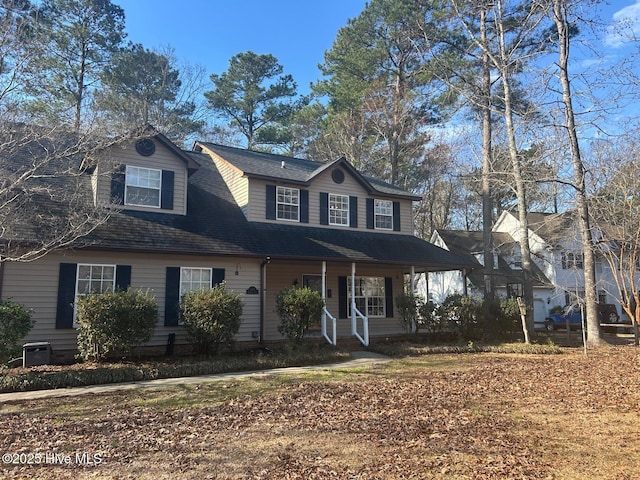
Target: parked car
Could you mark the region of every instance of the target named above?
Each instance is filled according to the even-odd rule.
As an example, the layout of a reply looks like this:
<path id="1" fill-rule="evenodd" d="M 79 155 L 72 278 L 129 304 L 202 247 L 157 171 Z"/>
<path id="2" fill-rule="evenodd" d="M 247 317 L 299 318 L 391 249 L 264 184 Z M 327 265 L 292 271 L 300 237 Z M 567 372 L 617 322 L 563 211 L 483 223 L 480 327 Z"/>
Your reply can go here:
<path id="1" fill-rule="evenodd" d="M 580 306 L 575 305 L 565 307 L 564 312 L 549 314 L 545 321 L 545 326 L 547 330 L 552 331 L 558 329 L 562 329 L 566 328 L 567 318 L 569 321 L 570 330 L 575 330 L 582 327 L 582 318 Z M 617 323 L 621 322 L 615 304 L 598 304 L 599 314 L 599 320 L 601 324 Z"/>

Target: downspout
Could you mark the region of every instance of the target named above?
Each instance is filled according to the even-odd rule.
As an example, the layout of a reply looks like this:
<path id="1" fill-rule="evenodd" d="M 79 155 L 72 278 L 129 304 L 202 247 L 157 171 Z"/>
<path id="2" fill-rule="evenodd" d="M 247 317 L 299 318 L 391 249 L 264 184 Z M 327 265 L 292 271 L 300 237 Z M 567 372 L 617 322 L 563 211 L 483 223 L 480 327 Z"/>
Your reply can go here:
<path id="1" fill-rule="evenodd" d="M 260 310 L 259 333 L 259 337 L 258 341 L 261 345 L 264 341 L 264 329 L 265 317 L 266 295 L 266 265 L 270 263 L 272 257 L 265 257 L 265 259 L 261 262 L 260 267 Z"/>

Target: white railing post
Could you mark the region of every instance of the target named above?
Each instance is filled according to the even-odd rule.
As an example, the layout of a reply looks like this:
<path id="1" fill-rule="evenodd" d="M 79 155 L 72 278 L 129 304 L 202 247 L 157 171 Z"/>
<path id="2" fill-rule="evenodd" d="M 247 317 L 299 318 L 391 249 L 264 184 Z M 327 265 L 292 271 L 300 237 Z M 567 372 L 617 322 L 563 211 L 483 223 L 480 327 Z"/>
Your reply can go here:
<path id="1" fill-rule="evenodd" d="M 351 282 L 351 309 L 352 331 L 352 335 L 356 336 L 364 346 L 369 346 L 369 332 L 368 317 L 358 310 L 355 299 L 355 263 L 352 263 Z M 359 316 L 362 320 L 363 324 L 363 336 L 360 335 L 357 330 L 357 319 Z"/>
<path id="2" fill-rule="evenodd" d="M 321 317 L 321 332 L 323 336 L 330 344 L 335 346 L 337 343 L 337 331 L 336 318 L 330 314 L 326 307 L 326 263 L 324 260 L 322 263 L 322 299 L 325 304 L 323 307 Z M 327 335 L 327 316 L 332 322 L 332 331 L 331 336 Z"/>

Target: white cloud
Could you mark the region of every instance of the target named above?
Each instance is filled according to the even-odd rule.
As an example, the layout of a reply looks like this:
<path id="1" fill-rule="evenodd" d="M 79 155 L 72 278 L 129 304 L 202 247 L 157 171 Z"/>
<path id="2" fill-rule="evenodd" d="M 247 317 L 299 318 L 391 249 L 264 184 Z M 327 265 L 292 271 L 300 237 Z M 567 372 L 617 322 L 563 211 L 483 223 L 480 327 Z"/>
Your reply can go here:
<path id="1" fill-rule="evenodd" d="M 634 4 L 628 6 L 616 11 L 613 15 L 613 22 L 608 28 L 604 43 L 609 46 L 614 48 L 618 48 L 629 42 L 640 38 L 640 0 L 636 0 Z"/>

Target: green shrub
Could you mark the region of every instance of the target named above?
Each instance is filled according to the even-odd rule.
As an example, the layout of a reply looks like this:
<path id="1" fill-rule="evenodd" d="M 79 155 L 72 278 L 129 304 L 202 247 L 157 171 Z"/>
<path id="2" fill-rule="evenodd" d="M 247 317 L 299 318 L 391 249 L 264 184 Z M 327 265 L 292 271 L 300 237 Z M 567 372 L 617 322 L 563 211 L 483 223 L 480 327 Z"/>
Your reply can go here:
<path id="1" fill-rule="evenodd" d="M 280 291 L 276 298 L 276 310 L 281 320 L 277 330 L 288 339 L 296 342 L 301 340 L 310 326 L 320 318 L 324 305 L 324 301 L 320 293 L 307 287 L 301 288 L 294 287 Z"/>
<path id="2" fill-rule="evenodd" d="M 483 332 L 483 318 L 482 305 L 481 301 L 470 296 L 458 294 L 454 294 L 447 297 L 441 306 L 442 317 L 448 322 L 449 327 L 459 334 L 461 338 L 466 340 L 481 339 Z"/>
<path id="3" fill-rule="evenodd" d="M 504 336 L 518 332 L 522 333 L 522 326 L 519 307 L 517 302 L 517 298 L 511 298 L 501 299 L 499 303 L 499 313 L 497 325 L 498 335 Z"/>
<path id="4" fill-rule="evenodd" d="M 443 319 L 441 306 L 436 304 L 432 301 L 426 301 L 428 302 L 423 302 L 418 306 L 419 325 L 424 327 L 431 333 L 439 333 L 443 331 L 446 323 L 445 319 Z"/>
<path id="5" fill-rule="evenodd" d="M 411 333 L 415 324 L 416 331 L 417 333 L 419 327 L 418 322 L 418 313 L 420 308 L 423 303 L 420 298 L 408 293 L 402 293 L 395 298 L 396 307 L 400 323 L 405 333 Z"/>
<path id="6" fill-rule="evenodd" d="M 102 361 L 112 352 L 116 351 L 124 353 L 128 353 L 133 346 L 141 345 L 149 341 L 156 323 L 158 313 L 155 299 L 150 293 L 128 290 L 79 297 L 77 305 L 78 347 L 82 359 L 93 361 Z"/>
<path id="7" fill-rule="evenodd" d="M 27 335 L 34 325 L 34 322 L 31 317 L 31 312 L 22 305 L 9 300 L 0 301 L 0 362 L 6 361 L 20 354 L 22 348 L 18 345 L 18 341 Z"/>
<path id="8" fill-rule="evenodd" d="M 186 328 L 187 333 L 197 346 L 201 353 L 218 355 L 221 345 L 231 346 L 235 335 L 239 330 L 242 318 L 243 305 L 239 295 L 226 290 L 226 286 L 224 282 L 209 289 L 185 293 L 180 306 L 180 317 Z"/>

